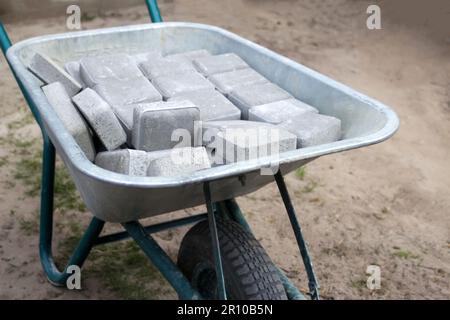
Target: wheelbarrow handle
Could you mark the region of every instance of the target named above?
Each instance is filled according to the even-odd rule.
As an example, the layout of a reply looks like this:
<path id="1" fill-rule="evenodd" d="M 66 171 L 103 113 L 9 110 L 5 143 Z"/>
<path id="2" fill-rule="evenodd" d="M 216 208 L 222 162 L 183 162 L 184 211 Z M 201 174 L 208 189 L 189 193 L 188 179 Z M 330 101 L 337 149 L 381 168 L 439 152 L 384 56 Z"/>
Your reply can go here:
<path id="1" fill-rule="evenodd" d="M 2 22 L 0 20 L 0 44 L 2 51 L 6 58 L 6 52 L 11 45 L 11 42 Z"/>
<path id="2" fill-rule="evenodd" d="M 157 0 L 145 0 L 145 2 L 147 6 L 151 20 L 154 23 L 162 22 L 163 21 L 161 15 L 158 5 Z"/>

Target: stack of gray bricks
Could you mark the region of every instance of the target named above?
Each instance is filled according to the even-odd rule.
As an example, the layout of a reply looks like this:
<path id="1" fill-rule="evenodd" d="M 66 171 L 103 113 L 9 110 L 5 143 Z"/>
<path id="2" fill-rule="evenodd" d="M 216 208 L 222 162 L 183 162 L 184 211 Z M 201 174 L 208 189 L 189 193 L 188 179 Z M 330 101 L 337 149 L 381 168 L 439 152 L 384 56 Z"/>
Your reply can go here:
<path id="1" fill-rule="evenodd" d="M 297 99 L 253 69 L 241 58 L 233 53 L 212 55 L 207 51 L 203 49 L 164 56 L 156 50 L 130 56 L 125 53 L 84 57 L 77 61 L 66 62 L 63 68 L 46 56 L 38 53 L 33 56 L 29 68 L 46 86 L 42 88 L 49 102 L 88 159 L 107 170 L 133 176 L 172 176 L 191 173 L 217 165 L 258 158 L 296 149 L 336 141 L 342 137 L 340 119 L 320 114 L 317 109 Z M 93 142 L 92 132 L 96 134 L 105 150 L 96 154 Z"/>
<path id="2" fill-rule="evenodd" d="M 111 107 L 113 111 L 118 118 L 127 136 L 127 142 L 131 141 L 132 122 L 131 122 L 134 106 L 139 103 L 148 103 L 162 100 L 162 96 L 148 80 L 144 76 L 137 66 L 135 60 L 131 57 L 125 54 L 108 55 L 88 57 L 80 59 L 80 71 L 81 77 L 86 84 L 97 92 Z M 159 58 L 158 52 L 151 52 L 146 54 L 142 54 L 138 58 L 143 60 Z"/>

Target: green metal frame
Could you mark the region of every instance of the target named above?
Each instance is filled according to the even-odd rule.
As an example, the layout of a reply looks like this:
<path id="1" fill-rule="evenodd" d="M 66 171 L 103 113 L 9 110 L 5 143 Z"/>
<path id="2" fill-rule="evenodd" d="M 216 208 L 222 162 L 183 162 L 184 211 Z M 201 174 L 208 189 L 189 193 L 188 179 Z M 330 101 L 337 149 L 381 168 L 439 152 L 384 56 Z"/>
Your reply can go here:
<path id="1" fill-rule="evenodd" d="M 137 221 L 121 224 L 126 231 L 100 236 L 105 222 L 93 217 L 90 223 L 63 271 L 58 270 L 54 262 L 52 253 L 53 211 L 55 167 L 55 149 L 42 124 L 38 110 L 29 96 L 23 85 L 11 68 L 17 82 L 28 104 L 33 115 L 41 129 L 43 140 L 43 156 L 41 190 L 39 251 L 42 266 L 50 282 L 58 286 L 64 286 L 69 275 L 66 271 L 69 266 L 76 265 L 81 268 L 93 246 L 109 243 L 126 239 L 130 237 L 135 241 L 176 291 L 181 299 L 198 299 L 202 298 L 151 235 L 153 233 L 194 223 L 207 219 L 209 224 L 217 277 L 218 299 L 226 299 L 226 281 L 224 277 L 215 217 L 218 214 L 225 218 L 234 220 L 250 233 L 251 230 L 239 207 L 234 199 L 213 203 L 211 199 L 211 192 L 209 182 L 204 183 L 204 194 L 207 213 L 182 218 L 148 226 L 143 226 Z M 279 172 L 274 176 L 284 203 L 296 238 L 309 281 L 310 295 L 312 299 L 319 299 L 319 286 L 313 268 L 306 244 L 281 172 Z M 281 270 L 277 269 L 289 299 L 300 300 L 306 299 Z M 152 23 L 163 22 L 156 0 L 145 0 Z M 2 23 L 0 21 L 0 45 L 5 57 L 11 42 Z"/>

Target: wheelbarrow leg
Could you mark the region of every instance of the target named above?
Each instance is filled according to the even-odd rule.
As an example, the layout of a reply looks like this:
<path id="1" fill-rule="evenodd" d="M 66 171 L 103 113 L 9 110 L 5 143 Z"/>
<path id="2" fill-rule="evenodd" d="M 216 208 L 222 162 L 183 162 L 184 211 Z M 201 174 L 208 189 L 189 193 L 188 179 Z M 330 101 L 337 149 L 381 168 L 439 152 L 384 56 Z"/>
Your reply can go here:
<path id="1" fill-rule="evenodd" d="M 296 213 L 285 184 L 283 176 L 280 170 L 275 174 L 275 179 L 278 187 L 286 209 L 294 232 L 299 248 L 306 271 L 308 278 L 308 284 L 310 292 L 311 298 L 315 300 L 319 300 L 319 286 L 313 267 L 306 243 L 304 239 L 300 225 L 296 216 Z"/>
<path id="2" fill-rule="evenodd" d="M 212 243 L 214 261 L 215 261 L 216 276 L 217 282 L 218 298 L 222 300 L 226 300 L 227 299 L 224 279 L 222 263 L 221 259 L 220 246 L 218 237 L 217 228 L 215 217 L 215 212 L 211 197 L 210 185 L 209 182 L 204 182 L 204 191 L 205 201 L 207 209 L 208 215 L 208 220 L 211 237 Z"/>
<path id="3" fill-rule="evenodd" d="M 40 217 L 40 239 L 39 248 L 41 263 L 49 281 L 55 285 L 62 286 L 66 284 L 66 280 L 71 275 L 67 272 L 67 268 L 73 264 L 81 268 L 99 234 L 100 234 L 104 226 L 104 222 L 94 217 L 91 222 L 73 254 L 63 272 L 59 271 L 54 262 L 52 254 L 53 209 L 54 185 L 55 163 L 55 149 L 48 136 L 44 134 L 43 139 L 44 139 L 42 171 L 41 194 Z"/>

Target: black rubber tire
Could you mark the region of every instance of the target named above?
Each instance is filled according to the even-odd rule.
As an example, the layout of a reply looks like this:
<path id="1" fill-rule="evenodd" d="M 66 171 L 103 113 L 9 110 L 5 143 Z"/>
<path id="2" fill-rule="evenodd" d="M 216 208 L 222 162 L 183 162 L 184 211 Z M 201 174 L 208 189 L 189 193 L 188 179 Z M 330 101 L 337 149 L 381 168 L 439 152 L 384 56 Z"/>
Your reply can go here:
<path id="1" fill-rule="evenodd" d="M 252 234 L 246 231 L 236 222 L 229 220 L 217 219 L 217 227 L 220 246 L 227 298 L 234 300 L 286 300 L 287 296 L 275 266 L 265 251 Z M 191 228 L 183 238 L 178 255 L 178 266 L 194 287 L 204 297 L 208 299 L 217 299 L 214 261 L 208 221 L 201 221 Z"/>

